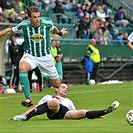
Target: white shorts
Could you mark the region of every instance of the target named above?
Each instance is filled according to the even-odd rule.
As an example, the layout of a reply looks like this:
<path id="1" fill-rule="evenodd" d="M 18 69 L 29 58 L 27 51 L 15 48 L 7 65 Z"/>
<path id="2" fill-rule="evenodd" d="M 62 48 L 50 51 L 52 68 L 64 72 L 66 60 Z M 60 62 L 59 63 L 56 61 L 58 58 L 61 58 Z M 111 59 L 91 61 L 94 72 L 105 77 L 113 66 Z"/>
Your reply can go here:
<path id="1" fill-rule="evenodd" d="M 39 57 L 33 56 L 27 53 L 25 54 L 24 54 L 20 61 L 21 63 L 21 61 L 25 61 L 29 63 L 31 66 L 31 70 L 37 67 L 38 67 L 42 74 L 46 75 L 51 79 L 55 79 L 59 78 L 59 76 L 56 69 L 54 61 L 51 54 L 41 57 Z"/>

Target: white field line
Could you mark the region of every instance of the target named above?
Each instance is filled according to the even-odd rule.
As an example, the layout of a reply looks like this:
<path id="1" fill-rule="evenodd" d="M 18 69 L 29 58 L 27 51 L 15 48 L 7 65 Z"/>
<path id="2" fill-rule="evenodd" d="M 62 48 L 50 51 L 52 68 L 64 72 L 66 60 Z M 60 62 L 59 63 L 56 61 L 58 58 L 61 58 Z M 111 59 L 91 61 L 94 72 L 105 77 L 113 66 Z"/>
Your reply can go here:
<path id="1" fill-rule="evenodd" d="M 92 93 L 98 92 L 111 91 L 116 89 L 104 89 L 106 88 L 99 90 L 92 90 L 84 91 L 80 91 L 68 93 L 68 95 L 70 95 L 82 93 L 82 94 L 85 93 L 89 93 L 87 92 Z M 13 94 L 13 96 L 9 96 L 1 97 L 0 100 L 12 98 L 14 97 L 15 94 Z M 118 86 L 116 90 L 122 90 L 126 87 L 124 86 L 124 88 L 120 87 L 119 89 Z M 38 96 L 40 96 L 35 94 L 33 95 L 31 96 L 33 97 Z M 23 95 L 21 96 L 16 96 L 19 97 L 25 97 Z M 41 93 L 40 95 L 42 95 Z M 126 88 L 126 89 L 127 89 L 128 88 Z"/>
<path id="2" fill-rule="evenodd" d="M 89 92 L 92 93 L 99 92 L 110 91 L 115 90 L 113 91 L 118 90 L 122 90 L 127 89 L 126 86 L 120 86 L 115 89 L 108 89 L 108 87 L 105 88 L 104 86 L 104 89 L 98 90 L 94 90 L 82 91 L 67 93 L 71 95 L 72 94 L 85 93 Z M 130 89 L 133 90 L 133 88 Z M 128 87 L 128 89 L 129 89 L 129 88 Z"/>
<path id="3" fill-rule="evenodd" d="M 85 91 L 75 92 L 67 93 L 71 95 L 72 94 L 85 93 L 89 92 L 89 93 L 102 92 L 107 91 L 111 91 L 115 89 L 103 89 L 105 90 L 91 90 Z M 120 89 L 116 89 L 117 90 L 122 90 L 124 88 L 118 88 Z"/>
<path id="4" fill-rule="evenodd" d="M 11 98 L 15 96 L 4 96 L 6 97 L 1 97 L 0 100 L 5 99 Z"/>

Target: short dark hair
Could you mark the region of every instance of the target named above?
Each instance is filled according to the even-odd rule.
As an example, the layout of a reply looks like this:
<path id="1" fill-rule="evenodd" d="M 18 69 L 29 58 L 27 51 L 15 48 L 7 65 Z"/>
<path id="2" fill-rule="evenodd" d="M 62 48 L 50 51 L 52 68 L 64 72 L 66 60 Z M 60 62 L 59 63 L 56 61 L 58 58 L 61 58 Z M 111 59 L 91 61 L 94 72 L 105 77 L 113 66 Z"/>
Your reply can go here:
<path id="1" fill-rule="evenodd" d="M 39 12 L 40 12 L 39 8 L 35 6 L 32 6 L 28 8 L 27 12 L 29 17 L 31 17 L 31 13 L 34 12 L 38 13 Z"/>
<path id="2" fill-rule="evenodd" d="M 15 33 L 14 35 L 13 33 L 10 37 L 11 40 L 13 38 L 11 37 L 16 37 Z"/>

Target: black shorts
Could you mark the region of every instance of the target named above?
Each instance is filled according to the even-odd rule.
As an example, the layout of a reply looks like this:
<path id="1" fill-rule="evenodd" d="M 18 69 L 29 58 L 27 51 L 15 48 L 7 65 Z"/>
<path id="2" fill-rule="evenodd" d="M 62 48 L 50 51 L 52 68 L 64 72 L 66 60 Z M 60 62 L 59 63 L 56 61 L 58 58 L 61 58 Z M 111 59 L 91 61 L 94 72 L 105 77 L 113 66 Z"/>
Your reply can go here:
<path id="1" fill-rule="evenodd" d="M 53 120 L 54 119 L 63 119 L 67 111 L 68 113 L 69 109 L 63 105 L 60 104 L 60 108 L 58 112 L 56 113 L 52 113 L 50 109 L 47 113 L 47 116 L 48 118 Z"/>

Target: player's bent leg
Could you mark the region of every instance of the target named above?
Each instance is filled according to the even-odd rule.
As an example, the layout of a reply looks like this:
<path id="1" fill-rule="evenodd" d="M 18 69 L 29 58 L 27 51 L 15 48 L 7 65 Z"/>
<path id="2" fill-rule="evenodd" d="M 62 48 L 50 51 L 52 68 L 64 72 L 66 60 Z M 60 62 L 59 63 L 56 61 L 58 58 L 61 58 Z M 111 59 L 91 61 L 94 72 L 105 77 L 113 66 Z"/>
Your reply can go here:
<path id="1" fill-rule="evenodd" d="M 52 84 L 53 87 L 58 88 L 60 86 L 61 82 L 60 78 L 59 77 L 56 79 L 49 79 L 51 84 Z"/>
<path id="2" fill-rule="evenodd" d="M 28 69 L 29 71 L 31 67 L 30 64 L 25 61 L 21 61 L 19 64 L 19 75 L 20 83 L 24 92 L 24 94 L 26 98 L 26 100 L 22 101 L 21 105 L 22 104 L 24 106 L 29 107 L 33 105 L 32 100 L 31 102 L 30 90 L 30 86 L 28 77 L 27 73 Z"/>
<path id="3" fill-rule="evenodd" d="M 47 105 L 47 102 L 40 105 L 37 105 L 34 107 L 30 109 L 21 115 L 17 115 L 12 118 L 11 120 L 24 121 L 28 120 L 33 117 L 37 115 L 40 115 L 46 113 L 49 109 Z"/>
<path id="4" fill-rule="evenodd" d="M 59 111 L 60 107 L 59 101 L 56 99 L 54 99 L 52 100 L 48 102 L 47 101 L 47 105 L 49 109 L 50 111 L 51 109 L 51 112 L 55 113 Z"/>
<path id="5" fill-rule="evenodd" d="M 86 114 L 87 110 L 70 110 L 65 114 L 64 119 L 77 119 L 86 118 Z"/>
<path id="6" fill-rule="evenodd" d="M 36 106 L 28 113 L 27 113 L 26 117 L 27 115 L 27 120 L 28 120 L 32 117 L 37 116 L 35 115 L 40 115 L 46 113 L 49 109 L 47 105 L 47 101 L 46 103 L 44 103 L 40 105 Z"/>

